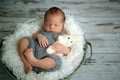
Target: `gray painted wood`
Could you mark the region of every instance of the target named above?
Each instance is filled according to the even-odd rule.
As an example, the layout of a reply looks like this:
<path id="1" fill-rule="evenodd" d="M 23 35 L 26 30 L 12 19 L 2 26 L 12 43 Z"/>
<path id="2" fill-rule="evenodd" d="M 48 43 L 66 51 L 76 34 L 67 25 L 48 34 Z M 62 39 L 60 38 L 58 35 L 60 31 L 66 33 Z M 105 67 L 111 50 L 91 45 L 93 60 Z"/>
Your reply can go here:
<path id="1" fill-rule="evenodd" d="M 94 54 L 92 60 L 90 61 L 92 62 L 87 65 L 82 65 L 79 69 L 73 76 L 71 80 L 119 80 L 120 78 L 120 72 L 119 74 L 120 70 L 120 54 L 113 54 L 115 53 L 109 54 L 104 54 L 98 53 L 100 54 Z"/>
<path id="2" fill-rule="evenodd" d="M 92 43 L 93 47 L 93 56 L 89 64 L 83 65 L 79 68 L 77 72 L 74 74 L 70 80 L 119 80 L 120 78 L 120 0 L 51 0 L 53 1 L 47 0 L 0 0 L 0 41 L 6 36 L 8 35 L 14 30 L 17 23 L 21 23 L 26 21 L 32 18 L 35 18 L 39 16 L 43 16 L 44 12 L 49 8 L 53 6 L 56 6 L 62 8 L 65 13 L 66 14 L 70 14 L 74 16 L 76 21 L 82 28 L 88 41 L 90 41 Z M 0 80 L 13 80 L 13 78 L 9 76 L 9 75 L 3 68 L 1 62 L 0 64 Z M 88 53 L 87 55 L 89 56 L 89 51 L 86 52 Z M 8 76 L 10 77 L 5 77 Z"/>

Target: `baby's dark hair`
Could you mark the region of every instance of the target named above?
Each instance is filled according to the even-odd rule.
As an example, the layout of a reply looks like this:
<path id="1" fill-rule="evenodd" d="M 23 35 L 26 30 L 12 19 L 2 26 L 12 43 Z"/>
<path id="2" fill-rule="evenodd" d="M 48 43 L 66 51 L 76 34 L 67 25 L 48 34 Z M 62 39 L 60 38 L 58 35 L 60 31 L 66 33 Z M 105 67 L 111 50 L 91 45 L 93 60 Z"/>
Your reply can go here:
<path id="1" fill-rule="evenodd" d="M 64 16 L 63 17 L 63 23 L 65 20 L 65 14 L 64 13 L 60 8 L 56 7 L 52 7 L 46 11 L 44 17 L 44 21 L 45 21 L 47 16 L 52 14 L 52 15 L 56 14 Z"/>

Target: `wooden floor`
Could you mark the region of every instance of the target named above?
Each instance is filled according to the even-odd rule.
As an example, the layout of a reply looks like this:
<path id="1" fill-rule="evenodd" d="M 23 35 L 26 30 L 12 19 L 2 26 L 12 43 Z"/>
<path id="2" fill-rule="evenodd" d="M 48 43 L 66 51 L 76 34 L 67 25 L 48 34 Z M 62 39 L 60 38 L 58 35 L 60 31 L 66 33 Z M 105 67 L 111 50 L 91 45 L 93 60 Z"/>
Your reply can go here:
<path id="1" fill-rule="evenodd" d="M 49 8 L 53 6 L 56 6 L 62 8 L 65 13 L 66 14 L 70 14 L 74 16 L 76 21 L 80 24 L 82 28 L 85 33 L 87 40 L 91 42 L 93 46 L 93 55 L 92 59 L 90 63 L 86 65 L 82 65 L 78 70 L 72 77 L 70 80 L 120 80 L 120 0 L 0 0 L 0 41 L 6 36 L 10 34 L 14 29 L 17 23 L 20 23 L 39 16 L 43 16 L 44 12 Z M 3 70 L 4 70 L 2 66 L 0 66 L 0 80 L 13 80 L 13 78 L 11 77 L 6 77 L 10 74 L 5 73 Z"/>

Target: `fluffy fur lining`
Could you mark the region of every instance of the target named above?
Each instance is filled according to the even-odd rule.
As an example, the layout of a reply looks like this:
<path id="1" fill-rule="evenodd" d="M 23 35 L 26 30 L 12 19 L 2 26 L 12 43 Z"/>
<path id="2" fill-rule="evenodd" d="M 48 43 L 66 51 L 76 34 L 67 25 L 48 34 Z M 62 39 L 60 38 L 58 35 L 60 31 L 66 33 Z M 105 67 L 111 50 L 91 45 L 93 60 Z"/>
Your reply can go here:
<path id="1" fill-rule="evenodd" d="M 5 42 L 4 40 L 2 49 L 3 51 L 2 56 L 2 60 L 5 65 L 9 68 L 18 79 L 19 80 L 53 80 L 64 79 L 62 78 L 66 77 L 72 73 L 78 66 L 82 60 L 84 55 L 84 51 L 83 49 L 85 42 L 83 35 L 84 35 L 79 25 L 77 25 L 75 21 L 72 17 L 68 16 L 67 15 L 66 20 L 64 27 L 65 30 L 69 30 L 71 34 L 78 34 L 80 37 L 79 41 L 73 46 L 71 51 L 68 56 L 62 57 L 62 61 L 63 63 L 60 69 L 56 71 L 52 72 L 41 72 L 40 74 L 36 74 L 36 73 L 32 71 L 30 74 L 26 75 L 24 74 L 24 70 L 23 63 L 21 61 L 17 51 L 18 41 L 22 38 L 28 36 L 32 36 L 32 34 L 38 30 L 41 25 L 42 27 L 42 21 L 38 20 L 40 19 L 36 19 L 23 23 L 21 23 L 17 25 L 15 30 L 13 34 L 6 37 L 5 38 Z"/>

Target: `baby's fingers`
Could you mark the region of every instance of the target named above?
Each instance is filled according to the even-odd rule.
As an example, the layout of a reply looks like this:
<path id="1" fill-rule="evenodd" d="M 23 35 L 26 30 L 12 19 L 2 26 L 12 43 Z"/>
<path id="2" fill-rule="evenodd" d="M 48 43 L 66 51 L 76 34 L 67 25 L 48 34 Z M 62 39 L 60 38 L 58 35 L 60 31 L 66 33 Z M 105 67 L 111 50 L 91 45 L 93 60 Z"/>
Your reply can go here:
<path id="1" fill-rule="evenodd" d="M 48 41 L 46 40 L 42 40 L 44 41 L 40 41 L 40 43 L 39 43 L 41 47 L 47 47 L 48 45 Z"/>
<path id="2" fill-rule="evenodd" d="M 43 47 L 47 47 L 48 46 L 48 42 L 47 41 L 43 41 L 42 46 Z"/>

